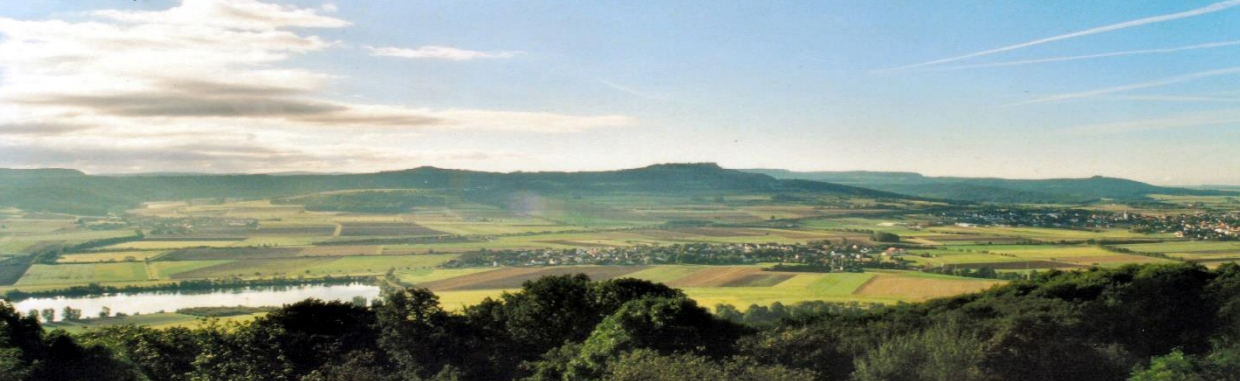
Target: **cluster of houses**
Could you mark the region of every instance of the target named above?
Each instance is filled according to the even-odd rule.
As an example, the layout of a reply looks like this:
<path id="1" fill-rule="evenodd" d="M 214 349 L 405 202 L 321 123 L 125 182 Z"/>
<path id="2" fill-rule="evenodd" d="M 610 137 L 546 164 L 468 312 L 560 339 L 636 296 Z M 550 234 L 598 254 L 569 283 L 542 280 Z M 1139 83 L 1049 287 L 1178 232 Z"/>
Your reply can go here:
<path id="1" fill-rule="evenodd" d="M 1154 217 L 1149 217 L 1142 219 L 1138 226 L 1133 227 L 1135 231 L 1154 233 L 1172 233 L 1179 238 L 1186 238 L 1198 240 L 1218 240 L 1223 241 L 1240 240 L 1240 213 L 1235 212 L 1221 213 L 1202 212 L 1198 214 Z"/>
<path id="2" fill-rule="evenodd" d="M 535 266 L 695 264 L 718 265 L 730 265 L 764 263 L 799 264 L 837 271 L 844 271 L 866 267 L 875 267 L 880 264 L 902 263 L 905 249 L 896 247 L 885 248 L 871 246 L 835 244 L 824 241 L 804 244 L 752 243 L 710 244 L 705 243 L 662 245 L 641 245 L 622 247 L 599 247 L 560 249 L 502 250 L 485 250 L 465 255 L 446 263 L 442 267 Z"/>
<path id="3" fill-rule="evenodd" d="M 1064 228 L 1071 229 L 1095 229 L 1112 228 L 1129 224 L 1139 216 L 1126 213 L 1113 213 L 1089 210 L 1069 209 L 1025 209 L 1003 208 L 986 208 L 982 209 L 943 212 L 936 215 L 945 223 L 964 227 L 981 226 L 1004 226 L 1027 227 Z"/>
<path id="4" fill-rule="evenodd" d="M 1126 228 L 1139 233 L 1173 233 L 1176 237 L 1203 240 L 1240 240 L 1240 212 L 1203 212 L 1192 214 L 1158 216 L 1135 214 L 1120 212 L 1115 213 L 1099 211 L 1072 209 L 1023 209 L 989 208 L 985 209 L 944 212 L 937 215 L 943 223 L 966 227 L 979 226 L 1008 226 L 1080 229 Z"/>
<path id="5" fill-rule="evenodd" d="M 130 217 L 129 222 L 149 231 L 151 235 L 221 234 L 225 235 L 234 234 L 240 231 L 257 229 L 259 223 L 258 219 L 248 218 L 216 217 L 181 217 L 177 218 L 155 217 Z"/>

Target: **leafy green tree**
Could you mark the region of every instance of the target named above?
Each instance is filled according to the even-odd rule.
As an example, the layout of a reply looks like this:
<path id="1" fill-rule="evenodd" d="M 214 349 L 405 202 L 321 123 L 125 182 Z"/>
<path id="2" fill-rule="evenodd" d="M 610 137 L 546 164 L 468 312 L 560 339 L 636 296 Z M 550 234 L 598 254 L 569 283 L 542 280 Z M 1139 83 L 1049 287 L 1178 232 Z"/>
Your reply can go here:
<path id="1" fill-rule="evenodd" d="M 981 359 L 984 354 L 985 346 L 981 338 L 975 333 L 967 331 L 955 323 L 941 325 L 937 325 L 917 333 L 890 338 L 861 357 L 856 360 L 856 369 L 852 378 L 857 381 L 980 381 L 989 379 L 981 367 Z"/>
<path id="2" fill-rule="evenodd" d="M 1146 358 L 1170 352 L 1177 347 L 1191 354 L 1205 353 L 1210 347 L 1209 337 L 1217 325 L 1217 309 L 1205 290 L 1215 275 L 1200 265 L 1188 264 L 1177 265 L 1127 266 L 1117 271 L 1104 273 L 1114 284 L 1103 293 L 1100 300 L 1087 306 L 1085 313 L 1098 315 L 1093 321 L 1092 330 L 1105 336 L 1100 340 L 1114 340 L 1137 357 Z"/>
<path id="3" fill-rule="evenodd" d="M 1203 381 L 1207 380 L 1199 374 L 1192 360 L 1181 351 L 1177 349 L 1166 355 L 1153 358 L 1148 368 L 1136 371 L 1133 374 L 1129 379 L 1131 381 Z"/>
<path id="4" fill-rule="evenodd" d="M 737 323 L 741 323 L 743 320 L 743 314 L 735 307 L 729 304 L 717 304 L 715 307 L 715 315 L 721 319 Z"/>
<path id="5" fill-rule="evenodd" d="M 81 319 L 81 310 L 72 308 L 66 305 L 63 309 L 61 314 L 63 319 L 67 321 L 75 321 Z"/>
<path id="6" fill-rule="evenodd" d="M 525 283 L 520 292 L 503 295 L 503 319 L 506 330 L 512 341 L 521 345 L 526 353 L 540 354 L 557 347 L 568 341 L 581 341 L 588 335 L 598 321 L 588 277 L 582 274 L 546 277 Z"/>
<path id="7" fill-rule="evenodd" d="M 110 349 L 117 358 L 132 365 L 147 378 L 153 381 L 188 381 L 194 368 L 194 362 L 201 351 L 199 331 L 180 327 L 161 329 L 155 329 L 130 325 L 105 327 L 86 332 L 80 336 L 84 344 L 101 345 Z"/>
<path id="8" fill-rule="evenodd" d="M 517 367 L 524 362 L 534 362 L 568 344 L 582 342 L 603 319 L 622 307 L 625 303 L 645 297 L 684 297 L 684 293 L 664 285 L 641 280 L 624 278 L 592 283 L 586 275 L 578 274 L 546 277 L 524 283 L 520 291 L 505 294 L 498 300 L 488 299 L 477 305 L 466 308 L 464 316 L 471 331 L 466 336 L 476 337 L 469 352 L 475 356 L 470 366 L 465 368 L 466 373 L 478 371 L 476 364 L 480 362 L 487 364 L 492 375 L 506 375 L 522 373 Z M 532 372 L 541 368 L 535 365 L 525 366 L 525 371 Z"/>
<path id="9" fill-rule="evenodd" d="M 344 361 L 338 363 L 334 362 L 325 365 L 302 378 L 301 381 L 400 381 L 399 375 L 393 372 L 388 371 L 388 367 L 377 360 L 379 356 L 369 351 L 349 352 L 343 357 Z"/>
<path id="10" fill-rule="evenodd" d="M 377 341 L 377 332 L 372 328 L 375 324 L 375 315 L 365 308 L 347 302 L 335 301 L 327 302 L 315 299 L 308 299 L 275 310 L 255 320 L 251 325 L 260 333 L 249 337 L 258 338 L 273 338 L 271 342 L 290 364 L 294 377 L 300 377 L 342 354 L 374 348 Z"/>
<path id="11" fill-rule="evenodd" d="M 871 239 L 876 242 L 889 243 L 895 243 L 900 242 L 901 238 L 900 236 L 894 233 L 880 231 L 876 231 L 871 235 Z"/>
<path id="12" fill-rule="evenodd" d="M 199 344 L 202 350 L 195 359 L 190 377 L 191 381 L 257 381 L 261 380 L 282 381 L 293 379 L 293 366 L 275 343 L 278 339 L 272 335 L 279 334 L 269 330 L 257 329 L 254 324 L 233 323 L 225 325 L 209 319 L 199 333 Z"/>
<path id="13" fill-rule="evenodd" d="M 583 344 L 580 353 L 568 365 L 565 379 L 586 379 L 599 377 L 610 362 L 627 352 L 639 349 L 649 349 L 661 354 L 684 352 L 693 352 L 713 357 L 720 357 L 734 352 L 733 345 L 742 332 L 741 328 L 732 323 L 718 319 L 691 299 L 683 298 L 646 298 L 627 303 L 612 315 L 603 320 Z"/>
<path id="14" fill-rule="evenodd" d="M 637 350 L 623 356 L 612 364 L 603 378 L 608 381 L 714 381 L 721 380 L 744 381 L 807 381 L 815 379 L 813 373 L 808 371 L 791 369 L 780 366 L 762 365 L 744 358 L 731 359 L 721 362 L 716 362 L 706 357 L 688 354 L 660 355 L 652 350 Z"/>
<path id="15" fill-rule="evenodd" d="M 81 346 L 62 330 L 51 331 L 45 340 L 46 346 L 46 356 L 38 361 L 27 378 L 31 380 L 129 381 L 137 381 L 141 379 L 126 365 L 113 359 L 109 351 L 101 346 Z"/>
<path id="16" fill-rule="evenodd" d="M 404 377 L 412 379 L 429 378 L 437 374 L 447 366 L 460 361 L 460 357 L 469 351 L 463 344 L 462 338 L 454 334 L 454 326 L 460 324 L 439 305 L 438 296 L 426 289 L 418 288 L 411 288 L 401 291 L 388 293 L 383 302 L 376 310 L 377 324 L 379 328 L 378 344 L 396 364 Z"/>
<path id="17" fill-rule="evenodd" d="M 774 327 L 743 338 L 738 343 L 740 354 L 751 358 L 763 364 L 777 365 L 793 369 L 802 369 L 814 372 L 818 380 L 846 380 L 853 370 L 853 356 L 843 350 L 841 325 L 825 323 L 805 326 L 786 326 Z"/>
<path id="18" fill-rule="evenodd" d="M 1084 324 L 1087 317 L 1079 304 L 1057 299 L 994 297 L 975 301 L 969 308 L 977 314 L 998 314 L 983 325 L 992 332 L 984 356 L 984 366 L 988 373 L 1004 380 L 1053 380 L 1076 379 L 1107 380 L 1121 378 L 1134 360 L 1123 353 L 1113 353 L 1108 350 L 1114 347 L 1090 340 L 1094 333 L 1090 325 Z"/>

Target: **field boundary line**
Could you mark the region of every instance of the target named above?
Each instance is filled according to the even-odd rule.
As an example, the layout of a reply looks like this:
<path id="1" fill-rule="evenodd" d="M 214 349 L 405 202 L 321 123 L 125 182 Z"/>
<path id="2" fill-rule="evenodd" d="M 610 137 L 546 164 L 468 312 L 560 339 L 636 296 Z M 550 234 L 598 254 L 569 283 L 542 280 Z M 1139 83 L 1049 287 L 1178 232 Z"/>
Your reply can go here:
<path id="1" fill-rule="evenodd" d="M 871 277 L 851 292 L 850 295 L 859 295 L 862 291 L 873 283 L 877 279 L 882 275 L 880 274 L 876 274 L 872 277 Z"/>

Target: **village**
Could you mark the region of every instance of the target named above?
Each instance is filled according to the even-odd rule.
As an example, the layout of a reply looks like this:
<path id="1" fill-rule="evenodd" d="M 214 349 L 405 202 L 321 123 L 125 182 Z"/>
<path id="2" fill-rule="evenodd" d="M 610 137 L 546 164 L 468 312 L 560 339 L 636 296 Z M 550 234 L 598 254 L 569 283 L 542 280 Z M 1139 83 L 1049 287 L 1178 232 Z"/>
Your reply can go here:
<path id="1" fill-rule="evenodd" d="M 562 249 L 513 250 L 484 250 L 462 256 L 441 266 L 447 268 L 484 267 L 517 267 L 585 265 L 649 265 L 672 264 L 733 265 L 773 263 L 811 268 L 821 271 L 847 272 L 869 267 L 897 268 L 904 267 L 906 250 L 900 247 L 884 247 L 834 243 L 827 241 L 817 241 L 804 244 L 748 243 L 724 244 L 708 244 L 640 245 L 628 247 L 601 247 Z"/>

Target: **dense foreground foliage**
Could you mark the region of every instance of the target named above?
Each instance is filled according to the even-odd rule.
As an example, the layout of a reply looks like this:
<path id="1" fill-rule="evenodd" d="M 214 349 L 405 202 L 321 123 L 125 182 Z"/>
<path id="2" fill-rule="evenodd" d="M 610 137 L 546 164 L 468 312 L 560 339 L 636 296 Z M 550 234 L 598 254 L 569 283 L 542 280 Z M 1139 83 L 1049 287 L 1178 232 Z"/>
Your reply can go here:
<path id="1" fill-rule="evenodd" d="M 1182 264 L 1050 273 L 973 295 L 870 310 L 821 309 L 751 325 L 717 317 L 672 287 L 631 279 L 594 282 L 583 276 L 549 277 L 526 283 L 521 290 L 453 313 L 443 310 L 434 294 L 421 288 L 390 292 L 378 306 L 360 307 L 349 303 L 308 300 L 281 308 L 249 323 L 159 330 L 133 326 L 105 328 L 72 337 L 60 331 L 45 333 L 34 318 L 22 316 L 0 303 L 0 380 L 491 380 L 500 379 L 561 380 L 1240 380 L 1240 266 L 1230 264 L 1214 270 Z"/>

